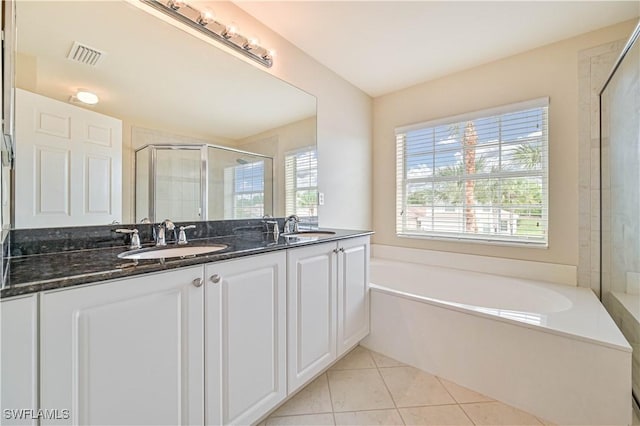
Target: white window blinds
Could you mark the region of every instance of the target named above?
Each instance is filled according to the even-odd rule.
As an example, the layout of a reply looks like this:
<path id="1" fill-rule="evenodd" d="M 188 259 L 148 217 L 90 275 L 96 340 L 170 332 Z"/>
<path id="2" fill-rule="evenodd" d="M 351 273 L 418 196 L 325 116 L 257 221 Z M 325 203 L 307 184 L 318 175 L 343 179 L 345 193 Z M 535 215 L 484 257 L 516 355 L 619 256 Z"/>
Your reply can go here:
<path id="1" fill-rule="evenodd" d="M 396 129 L 397 157 L 397 178 L 396 229 L 399 236 L 428 237 L 530 244 L 547 246 L 548 223 L 548 97 L 526 102 Z"/>
<path id="2" fill-rule="evenodd" d="M 317 176 L 317 157 L 315 147 L 308 147 L 295 151 L 289 152 L 285 154 L 285 212 L 287 216 L 293 214 L 297 215 L 306 222 L 317 225 L 317 209 L 318 205 Z"/>
<path id="3" fill-rule="evenodd" d="M 232 219 L 255 218 L 264 216 L 265 161 L 261 160 L 225 168 L 225 195 L 231 198 L 231 202 L 225 203 L 225 219 Z"/>

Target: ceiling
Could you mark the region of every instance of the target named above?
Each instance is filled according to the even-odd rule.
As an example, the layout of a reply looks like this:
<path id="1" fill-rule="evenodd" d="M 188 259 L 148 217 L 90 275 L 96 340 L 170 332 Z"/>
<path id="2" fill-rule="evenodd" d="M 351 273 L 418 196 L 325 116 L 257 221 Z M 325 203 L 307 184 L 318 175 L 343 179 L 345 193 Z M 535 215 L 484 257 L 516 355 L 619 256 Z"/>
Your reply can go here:
<path id="1" fill-rule="evenodd" d="M 236 4 L 314 58 L 371 96 L 375 97 L 456 72 L 637 17 L 640 13 L 640 1 L 368 1 L 251 1 L 237 0 Z"/>
<path id="2" fill-rule="evenodd" d="M 125 2 L 103 1 L 23 1 L 17 3 L 18 53 L 16 70 L 19 87 L 65 102 L 79 88 L 90 89 L 98 94 L 100 102 L 93 110 L 142 126 L 162 129 L 185 135 L 213 138 L 216 143 L 234 141 L 313 116 L 316 112 L 316 101 L 314 97 L 231 55 Z M 104 58 L 95 68 L 66 59 L 74 40 L 106 52 Z"/>

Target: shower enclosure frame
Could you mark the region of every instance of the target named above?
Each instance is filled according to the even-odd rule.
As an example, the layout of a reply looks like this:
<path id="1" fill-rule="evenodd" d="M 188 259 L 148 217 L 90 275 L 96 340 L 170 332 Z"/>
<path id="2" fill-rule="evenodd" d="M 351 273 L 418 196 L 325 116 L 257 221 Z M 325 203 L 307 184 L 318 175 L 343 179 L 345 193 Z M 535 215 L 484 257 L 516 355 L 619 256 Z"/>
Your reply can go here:
<path id="1" fill-rule="evenodd" d="M 603 173 L 604 165 L 602 152 L 603 148 L 603 116 L 602 112 L 603 108 L 603 96 L 610 83 L 615 77 L 616 73 L 631 50 L 635 47 L 636 43 L 640 43 L 640 21 L 639 21 L 613 66 L 602 87 L 598 93 L 599 115 L 599 145 L 600 149 L 599 162 L 599 172 L 600 188 L 599 192 L 600 200 L 600 260 L 600 293 L 599 297 L 604 306 L 609 310 L 605 301 L 604 274 L 605 268 L 603 244 L 604 239 L 603 232 L 605 228 L 603 209 L 605 208 L 605 203 L 603 185 L 605 174 Z M 639 413 L 640 411 L 640 395 L 633 391 L 632 385 L 632 402 Z M 640 145 L 640 138 L 638 142 Z"/>
<path id="2" fill-rule="evenodd" d="M 265 155 L 214 144 L 207 144 L 146 144 L 138 148 L 134 152 L 134 221 L 137 221 L 138 213 L 137 209 L 138 185 L 137 179 L 138 161 L 138 152 L 148 148 L 150 149 L 149 165 L 148 218 L 152 222 L 158 222 L 165 219 L 156 218 L 156 196 L 157 156 L 157 150 L 185 150 L 200 151 L 200 187 L 201 221 L 210 221 L 208 208 L 209 202 L 209 169 L 208 152 L 209 148 L 219 149 L 234 152 L 240 155 L 247 155 L 264 158 L 273 161 L 272 157 Z M 270 181 L 273 186 L 273 165 L 272 163 Z M 271 197 L 271 210 L 273 213 L 273 197 Z"/>

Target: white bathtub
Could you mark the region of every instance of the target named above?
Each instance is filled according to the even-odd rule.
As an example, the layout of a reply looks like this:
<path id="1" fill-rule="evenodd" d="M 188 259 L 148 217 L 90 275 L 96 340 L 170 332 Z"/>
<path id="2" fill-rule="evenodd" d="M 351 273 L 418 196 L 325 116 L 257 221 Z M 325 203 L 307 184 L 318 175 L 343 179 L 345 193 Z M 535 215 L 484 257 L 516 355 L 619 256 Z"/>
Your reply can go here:
<path id="1" fill-rule="evenodd" d="M 631 424 L 631 348 L 592 291 L 587 289 L 460 270 L 378 259 L 371 259 L 371 333 L 362 344 L 368 348 L 487 395 L 559 424 Z"/>

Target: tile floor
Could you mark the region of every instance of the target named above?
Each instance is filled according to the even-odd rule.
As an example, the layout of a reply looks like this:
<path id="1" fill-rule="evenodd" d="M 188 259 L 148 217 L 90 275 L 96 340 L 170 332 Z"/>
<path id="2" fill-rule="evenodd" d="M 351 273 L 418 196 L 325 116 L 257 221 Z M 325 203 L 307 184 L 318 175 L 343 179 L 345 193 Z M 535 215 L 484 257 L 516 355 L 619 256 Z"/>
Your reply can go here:
<path id="1" fill-rule="evenodd" d="M 358 346 L 329 369 L 274 412 L 259 426 L 294 425 L 538 425 L 549 424 L 532 415 L 447 381 Z"/>

